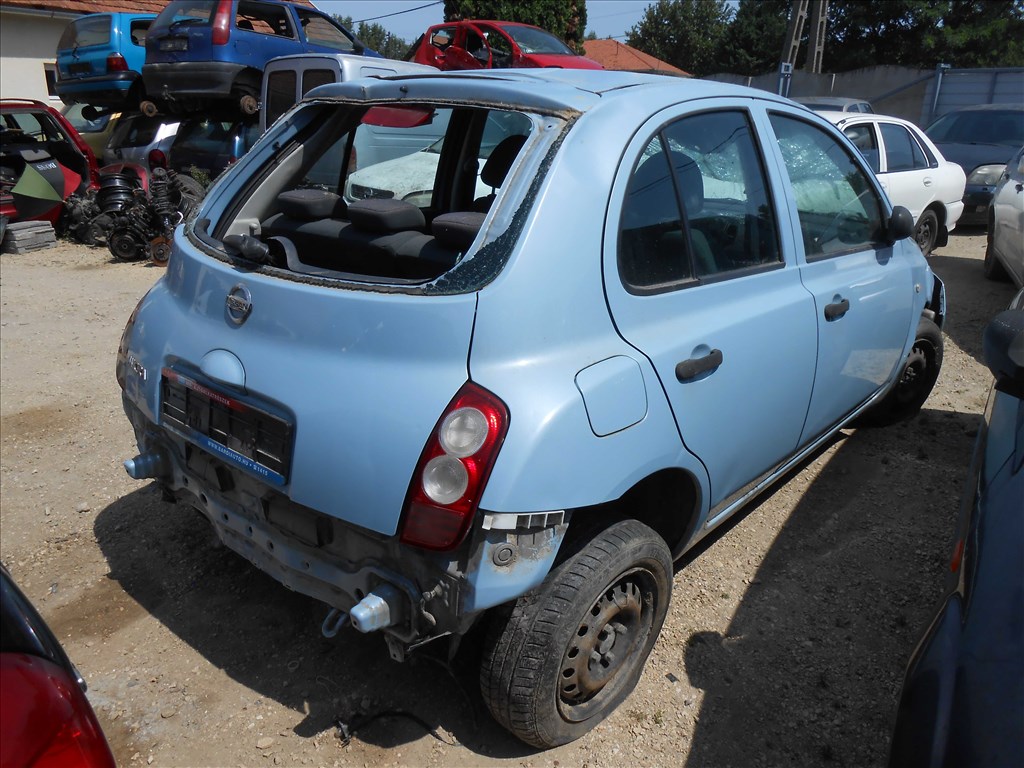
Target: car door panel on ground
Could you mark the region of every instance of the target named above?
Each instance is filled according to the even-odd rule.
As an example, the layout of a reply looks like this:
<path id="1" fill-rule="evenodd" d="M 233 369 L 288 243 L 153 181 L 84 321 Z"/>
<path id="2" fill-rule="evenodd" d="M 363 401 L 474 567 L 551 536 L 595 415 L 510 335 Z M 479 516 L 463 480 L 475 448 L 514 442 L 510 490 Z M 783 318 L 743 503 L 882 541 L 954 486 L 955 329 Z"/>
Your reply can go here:
<path id="1" fill-rule="evenodd" d="M 617 257 L 607 258 L 605 270 L 609 303 L 621 335 L 651 360 L 673 409 L 684 444 L 704 463 L 710 478 L 710 505 L 712 509 L 796 450 L 814 379 L 817 334 L 813 299 L 802 285 L 796 263 L 782 260 L 776 216 L 748 111 L 720 102 L 720 110 L 691 115 L 657 115 L 626 151 L 624 199 L 613 196 L 611 217 L 618 220 Z M 732 423 L 751 424 L 751 429 L 724 435 L 719 427 L 728 412 Z"/>
<path id="2" fill-rule="evenodd" d="M 914 291 L 911 264 L 884 238 L 888 207 L 872 180 L 872 175 L 839 140 L 796 115 L 773 111 L 769 116 L 777 140 L 772 143 L 788 173 L 790 189 L 787 198 L 795 202 L 803 239 L 801 273 L 804 286 L 813 296 L 817 319 L 817 366 L 814 389 L 800 442 L 805 443 L 820 435 L 850 412 L 850 404 L 866 402 L 893 374 L 905 354 L 908 328 L 914 327 L 913 307 L 900 298 Z"/>

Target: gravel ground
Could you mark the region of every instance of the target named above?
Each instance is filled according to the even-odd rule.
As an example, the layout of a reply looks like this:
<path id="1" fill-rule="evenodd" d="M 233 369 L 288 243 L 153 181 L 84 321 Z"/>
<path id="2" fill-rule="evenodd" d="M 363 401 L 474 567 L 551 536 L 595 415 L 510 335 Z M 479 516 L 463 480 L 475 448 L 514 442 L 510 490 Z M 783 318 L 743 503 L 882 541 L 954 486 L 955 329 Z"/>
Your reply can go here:
<path id="1" fill-rule="evenodd" d="M 219 549 L 199 516 L 185 507 L 165 504 L 153 484 L 130 481 L 120 463 L 136 452 L 112 371 L 118 340 L 131 308 L 162 271 L 146 264 L 112 263 L 106 251 L 65 244 L 36 253 L 0 256 L 0 557 L 50 623 L 89 682 L 89 694 L 121 766 L 293 765 L 754 766 L 882 766 L 904 665 L 940 597 L 963 479 L 991 377 L 980 362 L 981 329 L 1012 297 L 1012 288 L 982 279 L 983 234 L 958 232 L 931 260 L 947 287 L 951 313 L 945 330 L 945 363 L 936 389 L 918 419 L 883 430 L 847 430 L 790 479 L 677 567 L 670 615 L 637 690 L 613 716 L 582 740 L 548 752 L 532 751 L 491 722 L 477 690 L 472 637 L 450 668 L 427 656 L 403 666 L 391 662 L 380 639 L 346 631 L 330 642 L 319 635 L 326 607 L 288 591 L 227 550 Z M 339 737 L 338 720 L 357 729 L 348 744 Z"/>

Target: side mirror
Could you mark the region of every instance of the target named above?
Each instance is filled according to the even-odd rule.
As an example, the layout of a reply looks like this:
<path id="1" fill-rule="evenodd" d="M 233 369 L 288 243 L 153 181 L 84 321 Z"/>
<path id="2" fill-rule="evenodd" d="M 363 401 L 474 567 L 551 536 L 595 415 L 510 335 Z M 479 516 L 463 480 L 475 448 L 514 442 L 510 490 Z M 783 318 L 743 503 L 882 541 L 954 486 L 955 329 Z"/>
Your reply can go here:
<path id="1" fill-rule="evenodd" d="M 989 322 L 983 334 L 983 359 L 995 378 L 996 390 L 1024 400 L 1024 309 L 1012 309 L 1003 311 Z"/>
<path id="2" fill-rule="evenodd" d="M 909 210 L 902 206 L 894 206 L 892 213 L 887 226 L 887 234 L 889 242 L 892 243 L 913 236 L 915 228 L 913 217 Z"/>

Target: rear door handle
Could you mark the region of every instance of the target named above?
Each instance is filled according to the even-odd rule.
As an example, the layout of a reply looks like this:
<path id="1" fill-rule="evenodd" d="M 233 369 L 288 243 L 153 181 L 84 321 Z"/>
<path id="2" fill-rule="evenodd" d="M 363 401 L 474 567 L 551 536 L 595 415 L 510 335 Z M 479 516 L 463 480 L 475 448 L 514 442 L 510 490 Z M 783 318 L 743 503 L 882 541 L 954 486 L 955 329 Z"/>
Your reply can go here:
<path id="1" fill-rule="evenodd" d="M 713 349 L 705 356 L 698 358 L 689 359 L 678 363 L 675 370 L 677 378 L 680 382 L 690 380 L 705 372 L 713 370 L 721 365 L 723 361 L 723 353 L 718 349 Z"/>
<path id="2" fill-rule="evenodd" d="M 827 304 L 824 309 L 824 316 L 825 320 L 830 322 L 844 316 L 850 310 L 850 304 L 849 300 L 845 298 L 838 302 Z"/>

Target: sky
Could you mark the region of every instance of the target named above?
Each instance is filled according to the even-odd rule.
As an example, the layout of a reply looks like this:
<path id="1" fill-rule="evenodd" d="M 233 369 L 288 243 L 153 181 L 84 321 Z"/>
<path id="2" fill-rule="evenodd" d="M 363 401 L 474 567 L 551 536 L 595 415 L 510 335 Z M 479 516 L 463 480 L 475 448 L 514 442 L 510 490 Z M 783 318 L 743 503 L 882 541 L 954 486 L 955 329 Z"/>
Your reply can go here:
<path id="1" fill-rule="evenodd" d="M 382 25 L 392 34 L 411 42 L 430 26 L 443 21 L 443 2 L 428 0 L 312 0 L 315 6 L 328 13 L 352 17 L 354 22 L 368 21 Z M 613 37 L 623 43 L 630 28 L 639 22 L 645 10 L 654 0 L 586 0 L 587 10 L 587 32 L 594 31 L 599 38 Z"/>

